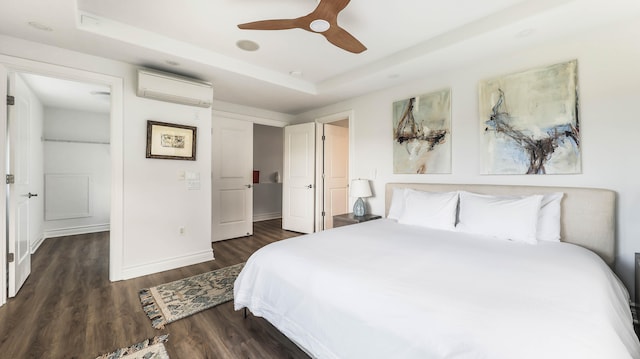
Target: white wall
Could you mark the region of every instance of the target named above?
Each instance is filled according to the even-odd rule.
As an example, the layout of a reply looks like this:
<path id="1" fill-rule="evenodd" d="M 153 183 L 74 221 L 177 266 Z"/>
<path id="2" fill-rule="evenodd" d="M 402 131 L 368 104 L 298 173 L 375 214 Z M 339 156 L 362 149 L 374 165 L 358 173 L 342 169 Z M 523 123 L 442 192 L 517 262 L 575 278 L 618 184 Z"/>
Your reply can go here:
<path id="1" fill-rule="evenodd" d="M 47 175 L 86 175 L 90 176 L 89 194 L 91 215 L 86 217 L 62 219 L 54 219 L 58 213 L 49 210 L 44 227 L 46 237 L 52 237 L 108 230 L 110 218 L 110 163 L 111 159 L 109 150 L 110 132 L 110 119 L 108 113 L 97 113 L 66 109 L 46 107 L 44 114 L 44 167 L 45 181 Z M 76 203 L 72 199 L 74 192 L 68 193 L 45 193 L 45 198 L 51 199 L 53 195 L 71 199 L 66 203 Z"/>
<path id="2" fill-rule="evenodd" d="M 190 262 L 194 263 L 212 258 L 211 237 L 211 110 L 135 97 L 135 71 L 132 67 L 131 72 L 125 80 L 124 182 L 125 277 L 131 277 L 156 271 L 164 266 L 163 261 L 171 268 L 183 266 Z M 197 127 L 197 136 L 196 161 L 153 159 L 145 159 L 147 120 L 174 123 Z M 188 190 L 184 180 L 179 180 L 179 173 L 185 172 L 199 173 L 201 184 L 199 190 Z M 182 236 L 178 230 L 185 227 L 185 232 Z"/>
<path id="3" fill-rule="evenodd" d="M 122 217 L 122 254 L 121 273 L 116 274 L 116 278 L 125 279 L 213 259 L 211 244 L 211 179 L 211 110 L 140 98 L 135 95 L 136 81 L 136 68 L 128 64 L 0 35 L 0 53 L 15 59 L 25 59 L 87 71 L 123 79 L 123 160 L 123 192 L 124 212 L 116 214 Z M 198 127 L 197 161 L 145 159 L 146 120 L 152 120 L 189 125 Z M 178 179 L 178 173 L 183 171 L 200 173 L 201 184 L 200 190 L 188 191 L 184 182 Z M 185 234 L 180 236 L 179 227 L 185 227 Z"/>
<path id="4" fill-rule="evenodd" d="M 637 44 L 640 37 L 640 19 L 630 21 L 563 38 L 514 53 L 497 56 L 450 71 L 435 74 L 429 77 L 407 81 L 404 85 L 381 91 L 302 114 L 296 122 L 305 122 L 330 114 L 353 109 L 354 152 L 350 170 L 352 176 L 373 179 L 375 196 L 368 199 L 373 213 L 384 214 L 384 185 L 388 182 L 476 183 L 548 185 L 609 188 L 618 192 L 617 256 L 616 271 L 633 293 L 634 266 L 634 252 L 640 251 L 640 188 L 639 184 L 640 171 L 636 157 L 640 150 L 640 120 L 638 116 L 638 102 L 640 98 L 640 48 Z M 579 175 L 528 176 L 524 175 L 500 176 L 479 175 L 479 143 L 481 127 L 478 112 L 477 88 L 479 80 L 566 61 L 578 58 L 583 173 Z M 452 88 L 452 175 L 394 175 L 392 167 L 392 102 L 440 89 L 446 87 Z M 377 172 L 376 178 L 371 178 L 373 170 Z"/>
<path id="5" fill-rule="evenodd" d="M 253 196 L 254 200 L 253 205 L 253 216 L 255 221 L 277 218 L 281 218 L 282 204 L 282 184 L 280 179 L 276 180 L 276 172 L 279 178 L 282 175 L 283 165 L 284 128 L 261 125 L 254 125 L 254 151 L 253 156 L 254 170 L 260 171 L 259 183 L 254 185 Z"/>

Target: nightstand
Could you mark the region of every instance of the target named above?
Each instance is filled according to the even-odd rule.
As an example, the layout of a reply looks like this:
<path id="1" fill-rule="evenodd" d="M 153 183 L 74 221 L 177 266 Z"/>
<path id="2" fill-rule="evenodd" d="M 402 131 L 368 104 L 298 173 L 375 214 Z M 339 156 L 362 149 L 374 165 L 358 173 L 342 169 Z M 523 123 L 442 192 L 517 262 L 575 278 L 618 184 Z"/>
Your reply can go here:
<path id="1" fill-rule="evenodd" d="M 352 213 L 337 215 L 333 216 L 333 228 L 369 221 L 379 219 L 382 217 L 379 215 L 370 214 L 366 214 L 363 216 L 356 216 Z"/>

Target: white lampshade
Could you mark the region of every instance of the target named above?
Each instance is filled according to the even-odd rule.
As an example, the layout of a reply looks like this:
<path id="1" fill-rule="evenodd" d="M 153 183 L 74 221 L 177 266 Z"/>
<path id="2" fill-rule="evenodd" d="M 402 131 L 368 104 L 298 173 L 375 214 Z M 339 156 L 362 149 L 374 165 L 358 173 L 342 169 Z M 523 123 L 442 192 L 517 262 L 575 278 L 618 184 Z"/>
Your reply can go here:
<path id="1" fill-rule="evenodd" d="M 354 179 L 351 183 L 350 192 L 350 196 L 358 198 L 367 197 L 371 197 L 372 195 L 371 189 L 368 180 L 364 179 Z"/>

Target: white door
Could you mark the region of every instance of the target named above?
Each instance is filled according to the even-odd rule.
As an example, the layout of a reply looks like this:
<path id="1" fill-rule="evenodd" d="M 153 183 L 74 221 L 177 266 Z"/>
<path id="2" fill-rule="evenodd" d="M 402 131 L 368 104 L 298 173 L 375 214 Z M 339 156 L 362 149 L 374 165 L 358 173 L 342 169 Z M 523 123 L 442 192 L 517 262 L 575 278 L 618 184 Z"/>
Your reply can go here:
<path id="1" fill-rule="evenodd" d="M 283 199 L 282 222 L 283 229 L 304 233 L 314 233 L 315 165 L 315 123 L 306 123 L 298 125 L 286 126 L 284 133 Z"/>
<path id="2" fill-rule="evenodd" d="M 253 234 L 253 193 L 252 182 L 253 160 L 253 123 L 239 120 L 223 118 L 213 118 L 212 152 L 212 241 L 217 241 L 245 236 Z"/>
<path id="3" fill-rule="evenodd" d="M 8 211 L 7 216 L 8 248 L 9 256 L 13 256 L 13 260 L 9 259 L 8 272 L 8 297 L 14 297 L 29 276 L 31 267 L 30 262 L 31 258 L 29 225 L 30 209 L 29 203 L 32 195 L 29 191 L 30 180 L 29 182 L 30 112 L 29 96 L 14 96 L 14 105 L 8 107 L 7 129 L 8 133 L 7 146 L 8 144 L 7 173 L 13 175 L 14 183 L 8 185 Z M 18 79 L 16 73 L 9 73 L 8 80 L 9 95 L 15 94 L 16 83 Z"/>
<path id="4" fill-rule="evenodd" d="M 349 167 L 348 163 L 349 153 L 349 128 L 328 124 L 324 124 L 323 169 L 324 179 L 323 183 L 324 205 L 324 229 L 328 229 L 333 228 L 333 216 L 349 212 L 348 203 L 348 186 L 349 180 L 348 175 Z"/>

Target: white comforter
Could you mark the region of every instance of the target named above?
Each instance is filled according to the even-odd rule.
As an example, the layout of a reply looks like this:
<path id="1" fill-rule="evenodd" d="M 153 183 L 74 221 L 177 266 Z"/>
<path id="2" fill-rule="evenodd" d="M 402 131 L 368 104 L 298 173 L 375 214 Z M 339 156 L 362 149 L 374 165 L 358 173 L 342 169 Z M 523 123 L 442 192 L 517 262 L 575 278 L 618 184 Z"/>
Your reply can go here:
<path id="1" fill-rule="evenodd" d="M 554 358 L 607 359 L 640 358 L 640 345 L 633 331 L 627 292 L 605 263 L 595 253 L 571 244 L 546 242 L 533 245 L 476 237 L 460 233 L 432 230 L 398 224 L 394 221 L 383 219 L 272 243 L 251 256 L 234 284 L 235 310 L 247 307 L 255 316 L 262 316 L 311 355 L 318 358 L 489 358 L 493 359 Z"/>

